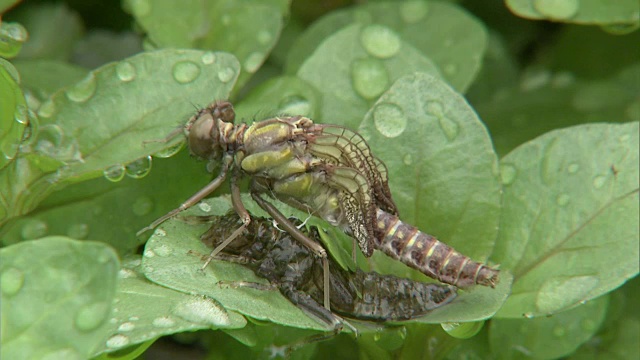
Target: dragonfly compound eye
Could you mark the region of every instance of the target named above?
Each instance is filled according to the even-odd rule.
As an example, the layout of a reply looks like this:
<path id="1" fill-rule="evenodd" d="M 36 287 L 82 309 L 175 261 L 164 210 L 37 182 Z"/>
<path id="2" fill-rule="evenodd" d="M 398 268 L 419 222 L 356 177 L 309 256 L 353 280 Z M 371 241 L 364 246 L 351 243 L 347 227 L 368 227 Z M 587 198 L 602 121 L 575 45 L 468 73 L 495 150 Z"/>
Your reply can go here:
<path id="1" fill-rule="evenodd" d="M 191 154 L 202 158 L 209 159 L 214 157 L 220 152 L 218 151 L 219 143 L 217 137 L 217 129 L 216 122 L 212 114 L 208 112 L 202 112 L 189 124 L 187 129 L 188 133 L 188 142 Z"/>

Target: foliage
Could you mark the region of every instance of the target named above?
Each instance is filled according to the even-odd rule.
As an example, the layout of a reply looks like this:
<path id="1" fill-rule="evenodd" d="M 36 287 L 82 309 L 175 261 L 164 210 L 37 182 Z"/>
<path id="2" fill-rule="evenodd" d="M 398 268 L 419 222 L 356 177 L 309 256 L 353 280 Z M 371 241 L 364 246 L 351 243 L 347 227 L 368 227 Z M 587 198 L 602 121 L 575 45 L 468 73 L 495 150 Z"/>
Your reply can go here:
<path id="1" fill-rule="evenodd" d="M 219 287 L 217 280 L 261 281 L 240 265 L 216 261 L 204 273 L 198 270 L 205 250 L 197 237 L 205 228 L 172 218 L 156 231 L 140 256 L 135 250 L 146 241 L 134 233 L 174 207 L 211 180 L 203 164 L 190 159 L 179 138 L 159 142 L 179 127 L 199 108 L 217 99 L 231 99 L 240 121 L 260 120 L 275 114 L 296 114 L 358 130 L 388 167 L 391 189 L 404 219 L 478 260 L 501 266 L 502 281 L 498 288 L 465 290 L 457 301 L 421 319 L 401 324 L 359 324 L 360 338 L 348 333 L 300 348 L 292 357 L 321 357 L 406 358 L 637 358 L 640 317 L 638 313 L 639 229 L 640 11 L 637 1 L 462 1 L 289 2 L 284 0 L 191 0 L 182 2 L 133 0 L 101 7 L 99 14 L 78 2 L 39 3 L 0 0 L 0 147 L 0 273 L 2 358 L 134 358 L 162 335 L 195 345 L 217 358 L 278 355 L 281 346 L 327 329 L 273 291 Z M 310 224 L 324 228 L 327 247 L 344 267 L 351 267 L 347 237 L 320 220 L 310 219 Z M 369 261 L 359 258 L 358 267 L 424 280 L 423 276 L 377 253 Z M 230 207 L 225 195 L 196 205 L 190 213 L 220 214 Z M 262 214 L 248 198 L 244 201 L 255 216 Z"/>

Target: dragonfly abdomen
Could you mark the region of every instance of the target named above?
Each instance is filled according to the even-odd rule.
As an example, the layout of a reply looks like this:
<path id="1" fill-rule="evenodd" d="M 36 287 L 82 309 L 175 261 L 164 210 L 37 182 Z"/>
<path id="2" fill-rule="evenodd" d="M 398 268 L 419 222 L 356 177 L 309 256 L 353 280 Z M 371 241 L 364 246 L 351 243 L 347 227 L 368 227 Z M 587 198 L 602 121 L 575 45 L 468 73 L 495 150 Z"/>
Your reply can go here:
<path id="1" fill-rule="evenodd" d="M 398 217 L 377 209 L 377 226 L 380 233 L 376 248 L 393 258 L 399 260 L 408 266 L 418 270 L 426 275 L 445 283 L 461 287 L 468 287 L 476 284 L 493 287 L 498 283 L 499 270 L 490 268 L 485 265 L 474 261 L 433 237 L 402 221 Z"/>

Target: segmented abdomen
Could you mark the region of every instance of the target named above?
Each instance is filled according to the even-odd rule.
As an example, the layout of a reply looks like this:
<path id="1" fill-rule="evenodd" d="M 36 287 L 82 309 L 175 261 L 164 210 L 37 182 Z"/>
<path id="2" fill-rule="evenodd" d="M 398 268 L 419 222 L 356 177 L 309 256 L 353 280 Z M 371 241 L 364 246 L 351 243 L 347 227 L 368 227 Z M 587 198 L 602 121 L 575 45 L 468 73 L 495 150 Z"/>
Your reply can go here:
<path id="1" fill-rule="evenodd" d="M 389 256 L 400 261 L 409 266 L 420 271 L 426 275 L 445 283 L 461 287 L 467 287 L 476 284 L 493 287 L 498 283 L 499 271 L 476 262 L 461 254 L 432 236 L 422 232 L 416 228 L 401 221 L 395 216 L 378 209 L 377 214 L 377 229 L 381 235 L 375 247 Z"/>

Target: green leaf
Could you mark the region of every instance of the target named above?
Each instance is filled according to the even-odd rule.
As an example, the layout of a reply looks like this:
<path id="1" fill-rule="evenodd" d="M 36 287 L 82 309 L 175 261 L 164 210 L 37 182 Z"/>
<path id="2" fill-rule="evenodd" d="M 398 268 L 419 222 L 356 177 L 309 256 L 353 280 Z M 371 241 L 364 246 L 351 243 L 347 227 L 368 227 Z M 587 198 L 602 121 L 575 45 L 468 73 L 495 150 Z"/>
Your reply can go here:
<path id="1" fill-rule="evenodd" d="M 44 3 L 40 4 L 22 7 L 11 14 L 13 20 L 21 23 L 27 30 L 29 34 L 29 40 L 24 45 L 19 55 L 20 59 L 41 59 L 45 58 L 55 60 L 66 60 L 70 58 L 72 53 L 73 47 L 77 40 L 82 36 L 83 30 L 83 25 L 80 16 L 74 11 L 68 8 L 66 4 L 62 3 Z"/>
<path id="2" fill-rule="evenodd" d="M 130 0 L 125 3 L 126 8 L 146 32 L 152 42 L 160 47 L 195 48 L 229 52 L 236 56 L 242 65 L 243 72 L 237 81 L 240 86 L 260 67 L 277 41 L 282 25 L 284 1 L 274 1 L 273 4 L 247 0 L 243 1 L 225 0 L 210 1 L 200 0 L 193 0 L 178 2 L 156 1 L 138 1 Z"/>
<path id="3" fill-rule="evenodd" d="M 0 0 L 0 15 L 1 15 L 6 11 L 20 2 L 20 0 Z"/>
<path id="4" fill-rule="evenodd" d="M 14 64 L 21 76 L 21 83 L 22 87 L 30 91 L 32 95 L 36 97 L 38 101 L 43 102 L 56 91 L 61 88 L 70 85 L 79 81 L 88 74 L 88 70 L 68 63 L 55 60 L 36 59 L 34 60 L 15 60 Z"/>
<path id="5" fill-rule="evenodd" d="M 549 0 L 506 0 L 506 4 L 512 12 L 519 16 L 531 19 L 544 19 L 561 22 L 566 22 L 582 24 L 637 24 L 640 20 L 640 4 L 635 0 L 619 0 L 614 3 L 598 0 L 567 0 L 563 1 Z"/>
<path id="6" fill-rule="evenodd" d="M 315 121 L 321 122 L 335 123 L 352 128 L 356 128 L 366 111 L 393 82 L 402 76 L 420 71 L 438 76 L 438 71 L 434 64 L 409 44 L 405 42 L 392 30 L 381 25 L 364 26 L 356 24 L 346 27 L 332 35 L 316 49 L 314 53 L 301 65 L 297 75 L 312 85 L 324 95 L 320 115 Z"/>
<path id="7" fill-rule="evenodd" d="M 0 22 L 0 56 L 7 58 L 13 58 L 20 52 L 22 45 L 28 38 L 28 34 L 25 28 L 20 23 Z"/>
<path id="8" fill-rule="evenodd" d="M 489 341 L 494 354 L 503 359 L 522 359 L 524 355 L 531 358 L 540 359 L 554 359 L 569 355 L 573 352 L 582 344 L 594 335 L 604 320 L 609 302 L 607 296 L 589 302 L 573 309 L 548 317 L 543 317 L 532 319 L 495 319 L 490 322 Z"/>
<path id="9" fill-rule="evenodd" d="M 6 167 L 16 156 L 26 128 L 29 122 L 28 112 L 25 99 L 18 83 L 20 79 L 15 77 L 16 75 L 14 66 L 4 59 L 0 59 L 0 155 L 0 171 Z M 4 212 L 0 209 L 0 220 Z"/>
<path id="10" fill-rule="evenodd" d="M 131 31 L 125 32 L 117 32 L 100 29 L 98 30 L 88 31 L 86 35 L 78 41 L 74 48 L 73 57 L 73 63 L 92 69 L 113 61 L 118 61 L 136 54 L 143 51 L 142 46 L 142 40 L 138 34 Z"/>
<path id="11" fill-rule="evenodd" d="M 102 176 L 106 171 L 111 178 L 118 178 L 135 167 L 142 172 L 148 170 L 148 155 L 176 145 L 175 139 L 169 143 L 148 141 L 163 139 L 178 127 L 183 125 L 193 112 L 193 104 L 203 106 L 216 99 L 223 99 L 228 96 L 239 69 L 236 61 L 230 54 L 185 50 L 162 50 L 138 55 L 118 63 L 112 63 L 91 72 L 85 79 L 63 91 L 56 92 L 38 111 L 40 125 L 35 144 L 23 147 L 24 152 L 31 152 L 23 157 L 20 166 L 31 170 L 12 169 L 10 173 L 2 174 L 10 185 L 5 200 L 12 214 L 23 214 L 32 209 L 52 188 L 51 183 L 76 182 Z M 36 181 L 45 183 L 43 193 L 28 191 Z M 42 173 L 50 173 L 58 171 L 47 179 Z"/>
<path id="12" fill-rule="evenodd" d="M 139 344 L 159 337 L 185 331 L 193 331 L 203 329 L 232 328 L 240 328 L 246 326 L 246 320 L 241 315 L 224 309 L 214 300 L 200 296 L 187 294 L 154 284 L 145 279 L 140 270 L 141 256 L 131 256 L 124 261 L 119 273 L 119 281 L 115 299 L 114 315 L 109 323 L 107 340 L 96 350 L 93 356 L 106 352 L 112 352 L 135 344 Z"/>
<path id="13" fill-rule="evenodd" d="M 417 0 L 417 1 L 371 3 L 331 13 L 310 26 L 295 42 L 287 59 L 287 73 L 297 72 L 304 62 L 330 35 L 347 26 L 356 23 L 364 25 L 376 24 L 385 26 L 393 30 L 403 41 L 412 46 L 424 56 L 432 60 L 449 83 L 460 92 L 464 92 L 471 83 L 479 69 L 485 47 L 487 35 L 483 25 L 456 5 L 443 2 L 430 2 Z"/>
<path id="14" fill-rule="evenodd" d="M 88 358 L 106 337 L 109 326 L 108 321 L 114 298 L 119 261 L 114 251 L 104 244 L 92 242 L 81 242 L 63 237 L 49 237 L 0 249 L 1 299 L 2 318 L 1 355 L 2 359 L 66 358 Z"/>
<path id="15" fill-rule="evenodd" d="M 512 270 L 515 279 L 512 295 L 497 316 L 506 317 L 536 316 L 552 314 L 609 292 L 639 272 L 638 227 L 639 206 L 638 201 L 639 170 L 638 165 L 638 122 L 620 125 L 606 124 L 583 125 L 551 132 L 521 146 L 502 159 L 501 165 L 504 190 L 501 226 L 493 259 L 501 264 L 501 268 Z"/>
<path id="16" fill-rule="evenodd" d="M 442 81 L 425 74 L 415 74 L 400 79 L 383 95 L 368 113 L 360 126 L 359 131 L 372 147 L 372 152 L 387 165 L 391 190 L 402 220 L 419 228 L 478 261 L 486 259 L 492 252 L 497 232 L 501 192 L 496 155 L 485 127 L 463 98 Z"/>

